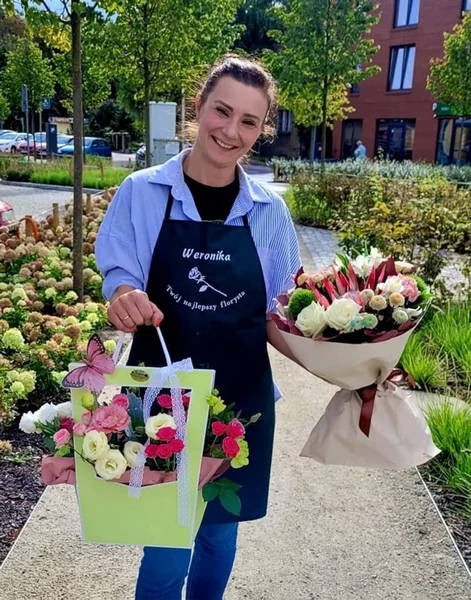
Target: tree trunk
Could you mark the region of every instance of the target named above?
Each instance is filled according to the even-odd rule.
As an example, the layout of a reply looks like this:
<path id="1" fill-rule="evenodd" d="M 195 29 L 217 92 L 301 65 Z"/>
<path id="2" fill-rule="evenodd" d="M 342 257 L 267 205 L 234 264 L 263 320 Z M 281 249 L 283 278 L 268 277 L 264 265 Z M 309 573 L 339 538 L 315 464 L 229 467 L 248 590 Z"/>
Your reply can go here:
<path id="1" fill-rule="evenodd" d="M 146 168 L 151 167 L 151 143 L 150 120 L 150 108 L 149 104 L 150 100 L 150 69 L 148 60 L 146 55 L 144 58 L 144 122 L 145 132 L 146 154 Z"/>
<path id="2" fill-rule="evenodd" d="M 462 145 L 464 129 L 464 123 L 465 119 L 464 115 L 461 119 L 461 123 L 459 141 L 459 152 L 458 165 L 461 165 L 462 149 Z"/>
<path id="3" fill-rule="evenodd" d="M 323 172 L 325 168 L 326 152 L 327 130 L 327 99 L 328 95 L 327 84 L 328 83 L 324 82 L 325 88 L 323 93 L 322 116 L 322 142 L 321 165 L 321 169 Z"/>
<path id="4" fill-rule="evenodd" d="M 81 17 L 78 11 L 79 5 L 79 0 L 72 0 L 71 7 L 72 58 L 73 107 L 74 160 L 73 181 L 73 277 L 74 289 L 79 298 L 80 303 L 83 299 L 83 235 L 82 231 L 83 213 L 83 112 L 82 79 L 81 32 Z"/>
<path id="5" fill-rule="evenodd" d="M 317 136 L 317 126 L 312 126 L 311 131 L 311 135 L 310 156 L 310 162 L 313 163 L 315 159 L 316 154 Z"/>

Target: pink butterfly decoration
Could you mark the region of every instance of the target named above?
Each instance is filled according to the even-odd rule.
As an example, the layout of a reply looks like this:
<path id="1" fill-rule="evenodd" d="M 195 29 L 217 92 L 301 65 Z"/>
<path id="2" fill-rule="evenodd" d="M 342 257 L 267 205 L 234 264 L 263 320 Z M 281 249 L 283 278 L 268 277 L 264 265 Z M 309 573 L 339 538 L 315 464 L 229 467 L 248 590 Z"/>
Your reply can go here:
<path id="1" fill-rule="evenodd" d="M 95 333 L 88 341 L 87 350 L 87 358 L 84 366 L 77 367 L 68 373 L 63 380 L 62 386 L 66 388 L 85 388 L 93 392 L 101 392 L 106 385 L 106 381 L 104 375 L 113 373 L 115 369 L 115 364 L 112 358 L 106 352 L 102 342 Z"/>

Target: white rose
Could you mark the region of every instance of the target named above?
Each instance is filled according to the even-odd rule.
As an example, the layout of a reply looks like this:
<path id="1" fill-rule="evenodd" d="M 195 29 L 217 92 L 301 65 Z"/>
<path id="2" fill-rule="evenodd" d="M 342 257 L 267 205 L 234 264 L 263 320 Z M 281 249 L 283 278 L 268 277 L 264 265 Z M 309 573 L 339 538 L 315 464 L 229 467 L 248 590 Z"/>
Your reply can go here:
<path id="1" fill-rule="evenodd" d="M 393 293 L 401 293 L 404 289 L 402 281 L 398 276 L 389 276 L 386 281 L 386 282 L 378 284 L 378 288 L 386 295 L 389 295 Z"/>
<path id="2" fill-rule="evenodd" d="M 127 463 L 125 458 L 119 450 L 114 449 L 109 451 L 104 457 L 97 460 L 95 467 L 96 472 L 102 479 L 107 480 L 118 479 L 127 470 Z"/>
<path id="3" fill-rule="evenodd" d="M 324 318 L 329 326 L 341 332 L 348 332 L 352 330 L 351 325 L 351 320 L 358 315 L 362 307 L 353 300 L 349 298 L 341 298 L 333 301 L 333 302 L 325 312 Z"/>
<path id="4" fill-rule="evenodd" d="M 39 410 L 35 412 L 35 417 L 38 422 L 44 424 L 51 423 L 57 416 L 57 407 L 51 403 L 47 403 L 42 405 Z"/>
<path id="5" fill-rule="evenodd" d="M 136 458 L 140 453 L 144 446 L 140 443 L 135 441 L 129 441 L 125 443 L 123 451 L 125 459 L 126 459 L 127 463 L 130 467 L 134 466 Z"/>
<path id="6" fill-rule="evenodd" d="M 69 401 L 56 405 L 57 411 L 57 415 L 60 419 L 65 418 L 71 418 L 72 416 L 72 403 Z"/>
<path id="7" fill-rule="evenodd" d="M 304 336 L 312 338 L 316 337 L 325 329 L 326 325 L 324 315 L 325 309 L 314 300 L 310 305 L 303 309 L 299 314 L 295 323 L 296 327 L 302 332 Z"/>
<path id="8" fill-rule="evenodd" d="M 157 432 L 162 428 L 166 427 L 170 427 L 176 429 L 176 424 L 174 418 L 167 414 L 161 413 L 157 415 L 151 417 L 146 421 L 145 431 L 148 437 L 153 439 L 157 439 Z"/>
<path id="9" fill-rule="evenodd" d="M 19 427 L 22 431 L 28 434 L 36 433 L 39 431 L 36 426 L 37 421 L 34 415 L 31 411 L 27 411 L 29 412 L 23 414 L 20 420 Z"/>
<path id="10" fill-rule="evenodd" d="M 106 456 L 109 451 L 109 447 L 107 438 L 104 432 L 91 431 L 85 434 L 83 445 L 83 453 L 86 458 L 92 461 L 98 460 Z"/>

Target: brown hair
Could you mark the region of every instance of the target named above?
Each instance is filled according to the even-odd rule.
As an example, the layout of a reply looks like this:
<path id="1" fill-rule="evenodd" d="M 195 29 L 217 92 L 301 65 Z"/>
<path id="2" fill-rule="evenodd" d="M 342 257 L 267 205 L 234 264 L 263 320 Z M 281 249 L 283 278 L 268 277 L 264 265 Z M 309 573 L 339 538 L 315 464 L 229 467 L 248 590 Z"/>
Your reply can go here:
<path id="1" fill-rule="evenodd" d="M 274 138 L 275 130 L 274 124 L 277 112 L 277 87 L 273 76 L 259 63 L 255 60 L 243 57 L 236 54 L 225 54 L 210 69 L 203 83 L 199 86 L 199 90 L 196 95 L 200 98 L 202 105 L 206 102 L 209 95 L 215 88 L 221 78 L 228 76 L 243 84 L 262 90 L 266 96 L 269 103 L 260 138 L 271 140 Z M 197 131 L 197 125 L 194 121 L 187 123 L 185 130 L 185 137 L 189 140 L 195 140 Z"/>

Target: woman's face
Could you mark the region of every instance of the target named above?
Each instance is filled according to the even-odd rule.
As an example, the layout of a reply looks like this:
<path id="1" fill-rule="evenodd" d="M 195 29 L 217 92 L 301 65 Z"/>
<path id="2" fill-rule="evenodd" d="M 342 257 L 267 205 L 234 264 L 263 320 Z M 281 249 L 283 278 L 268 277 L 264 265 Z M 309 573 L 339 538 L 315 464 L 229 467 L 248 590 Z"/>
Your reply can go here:
<path id="1" fill-rule="evenodd" d="M 237 161 L 249 151 L 261 133 L 268 107 L 268 99 L 262 90 L 241 83 L 229 76 L 225 76 L 219 80 L 214 89 L 208 96 L 206 102 L 202 105 L 197 98 L 197 116 L 199 125 L 196 145 L 207 160 L 219 167 L 235 165 Z"/>

